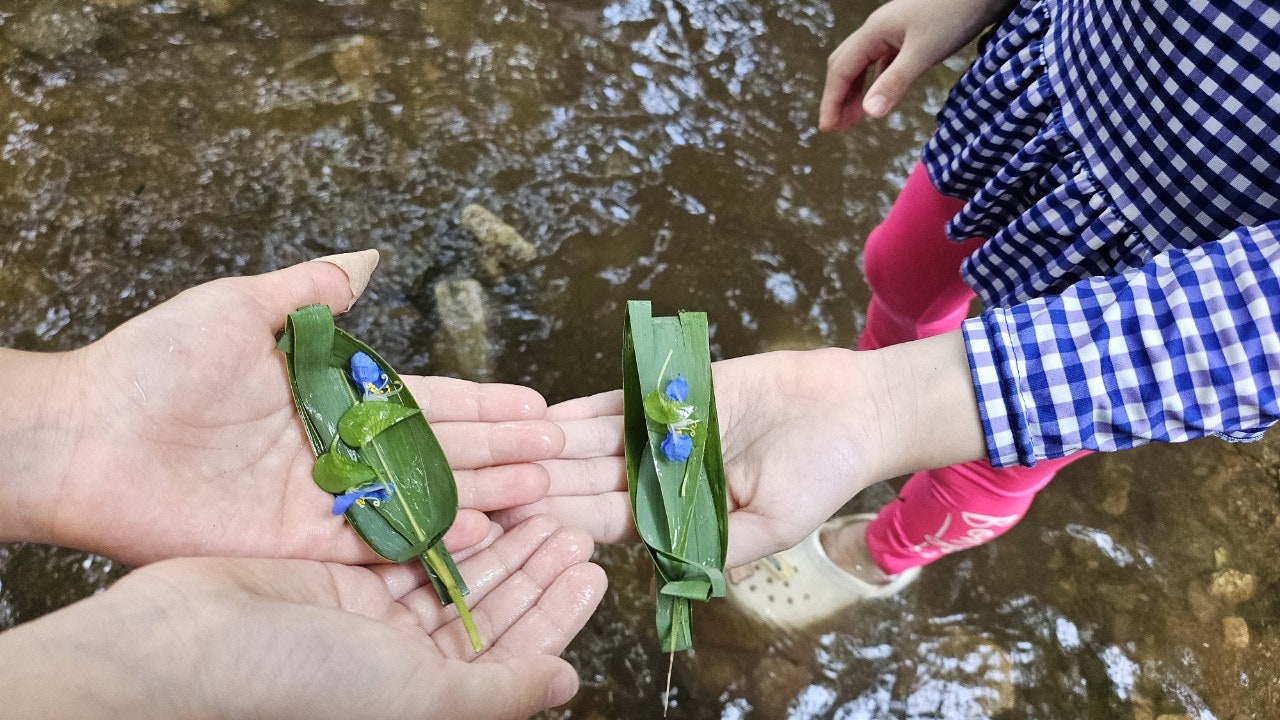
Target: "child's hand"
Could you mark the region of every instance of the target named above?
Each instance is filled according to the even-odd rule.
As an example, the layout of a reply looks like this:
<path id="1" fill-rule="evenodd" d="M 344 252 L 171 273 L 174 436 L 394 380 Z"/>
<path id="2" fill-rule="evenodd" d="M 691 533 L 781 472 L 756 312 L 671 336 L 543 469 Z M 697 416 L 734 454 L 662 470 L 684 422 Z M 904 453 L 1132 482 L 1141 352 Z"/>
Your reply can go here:
<path id="1" fill-rule="evenodd" d="M 1008 0 L 893 0 L 878 9 L 829 56 L 826 81 L 820 106 L 819 129 L 823 131 L 842 131 L 866 116 L 882 117 L 898 103 L 908 88 L 925 71 L 969 42 L 1009 4 Z M 874 72 L 879 74 L 868 89 L 866 84 Z"/>
<path id="2" fill-rule="evenodd" d="M 984 457 L 985 441 L 971 382 L 964 343 L 959 331 L 866 353 L 835 349 L 761 354 L 712 363 L 726 477 L 730 540 L 727 563 L 730 568 L 795 545 L 868 484 L 921 469 L 939 467 Z M 634 541 L 623 448 L 623 399 L 621 390 L 563 402 L 548 408 L 547 417 L 561 425 L 566 440 L 561 457 L 539 463 L 547 469 L 551 485 L 544 500 L 493 514 L 495 521 L 509 528 L 535 513 L 551 513 L 568 525 L 584 528 L 599 542 Z"/>

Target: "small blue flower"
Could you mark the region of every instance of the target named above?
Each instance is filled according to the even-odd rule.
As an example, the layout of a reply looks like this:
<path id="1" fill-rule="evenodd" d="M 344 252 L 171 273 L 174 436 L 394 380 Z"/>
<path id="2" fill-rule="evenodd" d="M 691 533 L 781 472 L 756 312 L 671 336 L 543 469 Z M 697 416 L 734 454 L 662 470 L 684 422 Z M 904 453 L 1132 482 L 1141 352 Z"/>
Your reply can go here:
<path id="1" fill-rule="evenodd" d="M 693 445 L 692 437 L 684 433 L 669 431 L 660 445 L 661 452 L 670 460 L 674 462 L 684 462 L 689 458 Z"/>
<path id="2" fill-rule="evenodd" d="M 686 380 L 682 374 L 678 374 L 674 379 L 669 382 L 665 390 L 665 395 L 667 399 L 676 402 L 683 402 L 688 398 L 689 386 Z"/>
<path id="3" fill-rule="evenodd" d="M 387 500 L 394 491 L 394 483 L 384 485 L 380 482 L 372 482 L 361 485 L 335 497 L 331 513 L 336 516 L 344 514 L 352 505 L 363 504 L 367 501 L 381 502 Z"/>
<path id="4" fill-rule="evenodd" d="M 350 365 L 352 378 L 358 388 L 366 394 L 384 394 L 390 385 L 388 376 L 369 355 L 363 352 L 355 352 L 351 358 Z"/>

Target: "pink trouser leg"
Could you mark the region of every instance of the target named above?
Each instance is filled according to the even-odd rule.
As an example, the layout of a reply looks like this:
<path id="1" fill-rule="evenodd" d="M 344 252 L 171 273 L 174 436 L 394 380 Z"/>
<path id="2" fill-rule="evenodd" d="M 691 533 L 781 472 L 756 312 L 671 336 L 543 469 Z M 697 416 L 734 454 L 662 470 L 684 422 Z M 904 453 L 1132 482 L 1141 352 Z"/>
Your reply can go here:
<path id="1" fill-rule="evenodd" d="M 986 543 L 1012 528 L 1027 512 L 1036 493 L 1052 480 L 1057 470 L 1086 454 L 1078 453 L 1067 457 L 1040 461 L 1033 467 L 994 468 L 984 460 L 915 473 L 903 487 L 895 501 L 884 507 L 867 529 L 866 540 L 871 556 L 883 571 L 891 575 L 931 562 L 945 554 Z"/>
<path id="2" fill-rule="evenodd" d="M 963 201 L 941 195 L 932 185 L 922 165 L 917 164 L 883 222 L 869 235 L 864 252 L 864 268 L 872 293 L 865 326 L 857 346 L 859 350 L 869 350 L 956 330 L 967 315 L 974 292 L 960 279 L 960 262 L 981 244 L 980 238 L 954 244 L 945 236 L 944 225 L 962 208 Z M 944 554 L 985 543 L 1011 528 L 1026 512 L 1035 494 L 1046 485 L 1060 468 L 1086 454 L 1078 453 L 1068 457 L 1037 462 L 1034 467 L 993 468 L 986 460 L 917 473 L 910 478 L 894 502 L 885 507 L 867 528 L 866 539 L 871 555 L 883 571 L 892 574 L 930 562 Z"/>
<path id="3" fill-rule="evenodd" d="M 964 205 L 963 201 L 942 195 L 932 185 L 922 165 L 917 163 L 884 220 L 868 235 L 863 254 L 864 271 L 872 292 L 865 325 L 858 343 L 858 350 L 868 350 L 918 339 L 957 329 L 966 316 L 974 293 L 962 280 L 959 271 L 962 260 L 976 250 L 982 241 L 951 242 L 945 235 L 944 226 Z"/>

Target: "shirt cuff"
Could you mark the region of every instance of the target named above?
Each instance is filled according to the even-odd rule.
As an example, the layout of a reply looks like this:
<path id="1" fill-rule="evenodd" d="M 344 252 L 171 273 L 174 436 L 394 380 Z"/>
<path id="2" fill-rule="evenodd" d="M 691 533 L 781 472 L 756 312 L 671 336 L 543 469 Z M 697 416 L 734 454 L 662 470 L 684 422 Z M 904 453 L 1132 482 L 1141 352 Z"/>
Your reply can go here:
<path id="1" fill-rule="evenodd" d="M 964 321 L 961 327 L 967 350 L 968 359 L 986 439 L 989 461 L 995 468 L 1019 465 L 1033 466 L 1036 460 L 1027 409 L 1020 401 L 1026 394 L 1018 385 L 1018 378 L 1024 377 L 1023 363 L 1014 329 L 1005 311 L 997 309 Z M 1015 372 L 1003 372 L 1006 366 Z"/>

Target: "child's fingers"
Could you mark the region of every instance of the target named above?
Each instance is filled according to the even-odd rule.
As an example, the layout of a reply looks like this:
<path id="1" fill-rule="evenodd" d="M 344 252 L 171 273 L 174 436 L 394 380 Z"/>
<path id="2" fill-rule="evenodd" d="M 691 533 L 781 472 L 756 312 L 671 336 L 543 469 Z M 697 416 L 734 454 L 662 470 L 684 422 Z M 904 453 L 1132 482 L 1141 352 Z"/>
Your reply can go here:
<path id="1" fill-rule="evenodd" d="M 888 113 L 901 99 L 911 85 L 936 62 L 908 43 L 886 66 L 868 90 L 862 102 L 862 108 L 867 115 L 879 118 Z"/>
<path id="2" fill-rule="evenodd" d="M 847 128 L 862 118 L 862 97 L 869 68 L 886 48 L 884 44 L 861 33 L 853 33 L 829 56 L 827 73 L 819 110 L 819 129 L 825 131 L 839 131 Z"/>

